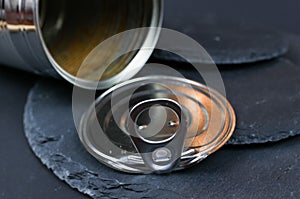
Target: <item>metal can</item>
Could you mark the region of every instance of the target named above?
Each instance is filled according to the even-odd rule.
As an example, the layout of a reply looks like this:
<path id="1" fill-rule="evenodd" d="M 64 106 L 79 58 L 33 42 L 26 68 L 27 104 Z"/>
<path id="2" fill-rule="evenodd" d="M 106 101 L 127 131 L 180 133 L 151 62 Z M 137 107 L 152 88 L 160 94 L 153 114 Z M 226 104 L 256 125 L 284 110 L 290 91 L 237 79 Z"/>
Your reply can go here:
<path id="1" fill-rule="evenodd" d="M 121 32 L 131 29 L 143 27 L 160 27 L 162 22 L 162 0 L 87 0 L 85 1 L 73 0 L 0 0 L 0 64 L 14 67 L 39 74 L 57 77 L 60 76 L 72 83 L 85 88 L 89 88 L 89 81 L 95 80 L 95 77 L 90 78 L 91 70 L 86 77 L 78 77 L 77 73 L 82 63 L 95 47 L 108 38 Z M 117 78 L 113 78 L 127 67 L 143 67 L 153 51 L 149 50 L 145 52 L 134 51 L 122 56 L 111 65 L 104 73 L 99 82 L 99 88 L 107 88 L 122 81 Z M 139 35 L 133 35 L 131 40 L 127 38 L 115 40 L 106 51 L 108 56 L 113 56 L 118 50 L 119 46 L 129 46 L 134 43 L 141 48 L 146 40 L 153 48 L 158 40 L 159 33 L 158 29 L 152 29 L 153 32 L 142 33 Z M 106 56 L 99 56 L 96 60 L 90 63 L 92 68 L 101 67 L 101 63 L 105 61 Z M 136 37 L 140 37 L 140 43 L 136 44 Z M 131 74 L 128 79 L 133 75 Z"/>

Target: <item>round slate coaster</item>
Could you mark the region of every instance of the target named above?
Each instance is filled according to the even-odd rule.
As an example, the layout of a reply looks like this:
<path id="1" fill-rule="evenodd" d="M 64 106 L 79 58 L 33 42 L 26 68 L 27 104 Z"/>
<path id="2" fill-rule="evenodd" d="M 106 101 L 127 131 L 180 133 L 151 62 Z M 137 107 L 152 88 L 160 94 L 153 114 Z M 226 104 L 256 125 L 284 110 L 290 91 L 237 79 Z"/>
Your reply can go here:
<path id="1" fill-rule="evenodd" d="M 231 148 L 224 148 L 200 164 L 188 170 L 167 175 L 130 175 L 114 171 L 101 164 L 85 151 L 79 140 L 72 120 L 70 87 L 47 80 L 40 82 L 34 87 L 29 96 L 25 112 L 25 132 L 32 149 L 45 165 L 55 173 L 60 179 L 65 181 L 72 187 L 94 198 L 209 198 L 221 198 L 228 197 L 232 198 L 257 197 L 265 198 L 270 197 L 275 198 L 300 197 L 300 186 L 297 175 L 300 171 L 300 152 L 299 137 L 277 144 L 262 146 Z"/>
<path id="2" fill-rule="evenodd" d="M 277 141 L 296 135 L 300 134 L 300 94 L 299 90 L 300 80 L 300 67 L 294 64 L 290 61 L 283 58 L 267 62 L 260 63 L 255 65 L 236 68 L 232 66 L 230 69 L 221 71 L 222 76 L 225 83 L 227 97 L 235 109 L 238 120 L 236 130 L 233 136 L 229 142 L 231 144 L 246 144 L 272 142 Z"/>
<path id="3" fill-rule="evenodd" d="M 216 64 L 239 64 L 250 63 L 272 59 L 284 55 L 288 50 L 289 43 L 284 34 L 281 33 L 275 30 L 269 29 L 255 25 L 241 22 L 226 21 L 213 16 L 207 17 L 203 16 L 199 13 L 191 15 L 191 14 L 185 12 L 175 11 L 179 8 L 173 8 L 171 2 L 167 1 L 165 18 L 164 23 L 164 27 L 172 29 L 186 34 L 194 39 L 206 49 Z M 165 51 L 156 50 L 152 57 L 159 60 L 180 62 L 184 62 L 184 60 L 177 56 Z M 195 63 L 202 62 L 201 60 L 197 60 L 196 52 L 191 49 L 179 49 L 179 51 L 190 52 L 191 59 L 190 61 Z M 193 60 L 193 54 L 195 54 L 194 58 Z"/>
<path id="4" fill-rule="evenodd" d="M 26 107 L 24 120 L 25 132 L 31 147 L 35 153 L 47 167 L 53 171 L 60 179 L 65 181 L 72 187 L 94 198 L 258 198 L 275 198 L 300 197 L 300 185 L 297 177 L 300 172 L 300 137 L 279 143 L 262 146 L 229 148 L 228 146 L 219 151 L 197 166 L 187 170 L 166 175 L 129 175 L 115 171 L 101 164 L 85 151 L 79 140 L 73 123 L 71 111 L 71 87 L 53 81 L 43 80 L 36 85 L 30 93 Z"/>

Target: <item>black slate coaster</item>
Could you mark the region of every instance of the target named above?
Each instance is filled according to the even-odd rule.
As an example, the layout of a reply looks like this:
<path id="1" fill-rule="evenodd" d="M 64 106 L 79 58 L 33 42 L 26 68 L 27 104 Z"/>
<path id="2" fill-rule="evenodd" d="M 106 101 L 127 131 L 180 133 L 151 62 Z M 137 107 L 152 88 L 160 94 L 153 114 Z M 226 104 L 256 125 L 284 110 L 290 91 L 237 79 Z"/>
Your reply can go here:
<path id="1" fill-rule="evenodd" d="M 114 171 L 101 164 L 85 151 L 79 140 L 72 120 L 70 87 L 47 80 L 40 82 L 31 90 L 26 107 L 24 122 L 26 135 L 33 150 L 43 163 L 57 175 L 60 179 L 64 180 L 74 188 L 95 198 L 294 198 L 300 198 L 300 185 L 297 177 L 300 171 L 300 137 L 275 144 L 269 144 L 264 146 L 242 147 L 231 148 L 227 146 L 197 166 L 187 170 L 167 175 L 129 175 Z"/>
<path id="2" fill-rule="evenodd" d="M 221 71 L 222 76 L 225 83 L 226 90 L 228 99 L 232 104 L 235 109 L 238 119 L 236 131 L 229 143 L 232 144 L 247 144 L 271 142 L 278 141 L 296 135 L 300 134 L 300 94 L 299 90 L 300 80 L 300 67 L 286 59 L 282 58 L 268 62 L 264 62 L 254 65 L 250 65 L 238 68 L 233 67 Z"/>
<path id="3" fill-rule="evenodd" d="M 288 49 L 288 41 L 285 36 L 285 35 L 275 30 L 233 19 L 232 21 L 224 20 L 213 13 L 205 14 L 198 12 L 194 4 L 200 5 L 198 2 L 194 2 L 184 3 L 179 1 L 167 0 L 165 4 L 165 10 L 164 27 L 172 29 L 188 35 L 194 39 L 206 49 L 213 59 L 216 64 L 239 64 L 250 63 L 272 59 L 284 55 Z M 181 62 L 185 61 L 165 51 L 156 50 L 152 57 L 159 60 Z M 193 51 L 193 49 L 179 49 L 186 52 L 190 52 L 191 61 L 195 63 L 201 62 L 204 60 L 198 60 L 195 55 L 193 60 L 193 54 L 198 53 Z M 183 5 L 186 10 L 184 11 L 180 10 Z"/>

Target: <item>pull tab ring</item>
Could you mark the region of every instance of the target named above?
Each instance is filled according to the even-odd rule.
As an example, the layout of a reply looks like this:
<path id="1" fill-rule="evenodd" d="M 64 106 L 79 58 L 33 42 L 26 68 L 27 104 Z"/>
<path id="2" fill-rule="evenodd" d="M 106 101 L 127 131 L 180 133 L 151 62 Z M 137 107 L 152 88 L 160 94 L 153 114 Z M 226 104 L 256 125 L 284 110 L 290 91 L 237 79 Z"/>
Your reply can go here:
<path id="1" fill-rule="evenodd" d="M 173 100 L 165 98 L 159 98 L 157 99 L 152 99 L 141 102 L 135 106 L 131 109 L 130 114 L 131 119 L 129 119 L 127 125 L 130 136 L 137 150 L 140 154 L 144 162 L 153 172 L 158 173 L 163 173 L 170 172 L 176 168 L 180 160 L 184 147 L 185 140 L 187 129 L 187 119 L 183 113 L 181 105 Z M 171 111 L 175 114 L 178 121 L 156 121 L 162 119 L 159 117 L 151 118 L 152 127 L 144 127 L 147 128 L 153 128 L 151 129 L 147 129 L 152 135 L 148 136 L 142 133 L 143 128 L 138 124 L 138 120 L 145 111 L 149 111 L 152 107 L 169 109 Z M 166 129 L 164 128 L 159 129 L 154 125 L 162 122 L 166 124 L 163 124 L 169 128 L 174 128 L 173 124 L 178 124 L 178 128 L 176 128 L 176 131 L 172 133 L 168 136 L 159 136 L 164 138 L 163 139 L 155 138 L 162 134 L 166 134 Z M 160 132 L 155 132 L 157 130 Z M 153 136 L 153 131 L 155 134 Z M 164 119 L 168 119 L 167 117 Z"/>

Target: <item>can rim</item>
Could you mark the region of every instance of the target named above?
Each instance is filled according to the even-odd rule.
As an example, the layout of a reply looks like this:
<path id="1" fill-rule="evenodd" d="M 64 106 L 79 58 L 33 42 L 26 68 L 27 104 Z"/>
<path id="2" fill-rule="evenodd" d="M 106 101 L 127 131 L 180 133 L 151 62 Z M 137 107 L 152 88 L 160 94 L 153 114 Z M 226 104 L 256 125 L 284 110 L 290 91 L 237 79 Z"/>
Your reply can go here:
<path id="1" fill-rule="evenodd" d="M 146 46 L 148 50 L 139 50 L 137 53 L 127 66 L 120 72 L 112 77 L 104 80 L 96 81 L 79 78 L 69 73 L 62 68 L 55 60 L 48 49 L 45 41 L 43 36 L 39 21 L 39 4 L 40 0 L 36 0 L 36 2 L 34 10 L 35 14 L 34 23 L 37 28 L 36 32 L 40 41 L 45 54 L 49 62 L 59 75 L 72 84 L 79 87 L 86 89 L 95 90 L 95 89 L 100 90 L 109 88 L 119 83 L 130 79 L 134 76 L 141 70 L 148 60 L 152 54 L 157 43 L 159 39 L 160 34 L 163 21 L 164 10 L 163 7 L 164 5 L 163 0 L 152 0 L 153 4 L 152 19 L 150 25 L 150 30 L 147 35 L 141 47 L 141 49 Z"/>
<path id="2" fill-rule="evenodd" d="M 84 114 L 81 119 L 78 134 L 80 139 L 84 146 L 87 150 L 91 154 L 102 163 L 108 166 L 123 172 L 136 173 L 145 173 L 145 172 L 136 168 L 133 168 L 119 162 L 118 159 L 109 156 L 98 150 L 90 141 L 87 137 L 86 129 L 95 107 L 108 95 L 117 90 L 130 84 L 131 84 L 143 81 L 151 80 L 151 82 L 156 81 L 175 81 L 179 83 L 183 82 L 183 83 L 191 85 L 206 90 L 217 99 L 219 103 L 223 104 L 226 110 L 228 117 L 228 124 L 224 130 L 224 134 L 206 146 L 204 150 L 195 155 L 191 156 L 187 155 L 188 157 L 195 160 L 186 165 L 180 165 L 174 170 L 180 170 L 185 168 L 190 167 L 198 163 L 207 157 L 220 149 L 230 139 L 234 132 L 236 127 L 236 115 L 233 107 L 227 99 L 220 93 L 216 90 L 208 87 L 198 82 L 191 80 L 178 77 L 168 76 L 149 76 L 143 77 L 135 78 L 114 86 L 99 96 L 96 100 Z M 181 154 L 184 156 L 185 152 Z M 103 160 L 105 158 L 107 162 Z"/>

